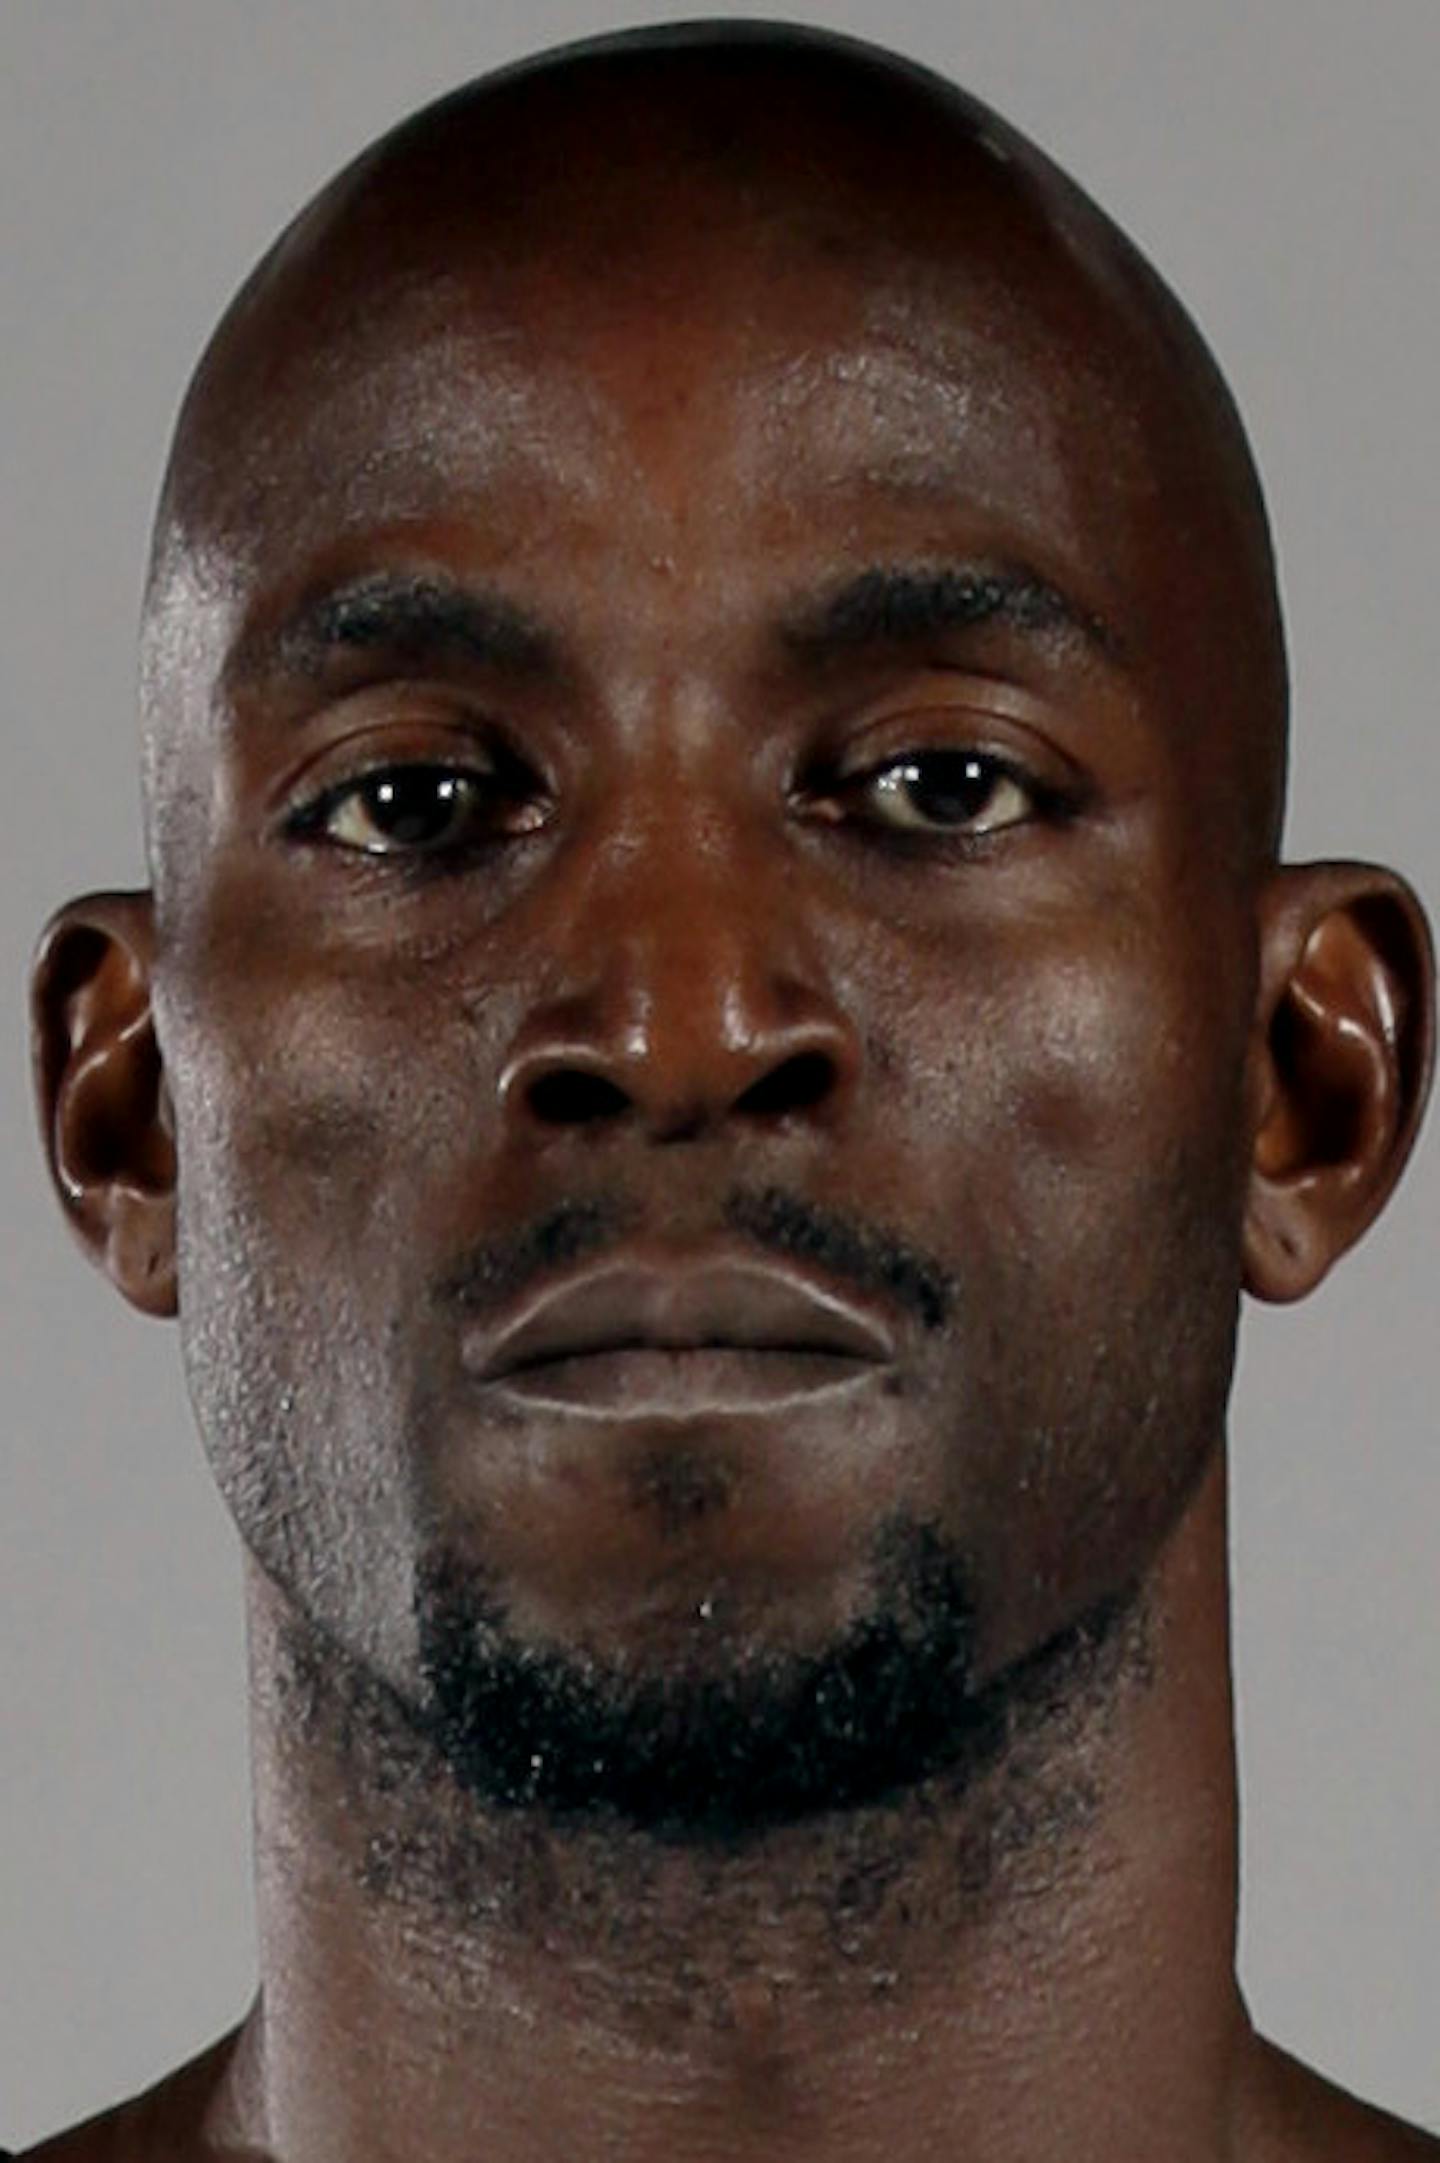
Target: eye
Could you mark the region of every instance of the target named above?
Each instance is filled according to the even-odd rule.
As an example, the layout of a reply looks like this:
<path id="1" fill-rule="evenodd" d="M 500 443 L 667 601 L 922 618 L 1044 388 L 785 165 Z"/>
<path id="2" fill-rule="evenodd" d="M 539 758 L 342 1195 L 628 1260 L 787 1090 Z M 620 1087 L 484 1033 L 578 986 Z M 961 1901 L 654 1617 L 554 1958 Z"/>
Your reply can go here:
<path id="1" fill-rule="evenodd" d="M 981 838 L 1024 821 L 1035 813 L 1041 791 L 997 756 L 968 750 L 908 751 L 843 783 L 837 793 L 864 805 L 876 823 L 906 831 L 941 831 Z"/>
<path id="2" fill-rule="evenodd" d="M 296 814 L 290 829 L 304 838 L 325 840 L 341 847 L 373 855 L 436 854 L 461 849 L 489 834 L 522 830 L 538 822 L 538 807 L 519 802 L 516 790 L 492 773 L 434 763 L 403 763 L 377 769 L 330 788 Z"/>

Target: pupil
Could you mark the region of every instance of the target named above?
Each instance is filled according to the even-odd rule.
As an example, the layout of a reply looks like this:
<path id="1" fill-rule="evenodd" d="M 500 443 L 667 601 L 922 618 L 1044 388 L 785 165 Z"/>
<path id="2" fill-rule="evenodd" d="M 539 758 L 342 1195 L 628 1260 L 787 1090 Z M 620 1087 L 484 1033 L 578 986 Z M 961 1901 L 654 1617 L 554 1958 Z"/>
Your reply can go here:
<path id="1" fill-rule="evenodd" d="M 421 845 L 437 840 L 451 828 L 461 801 L 462 784 L 459 777 L 436 770 L 422 769 L 385 776 L 371 784 L 369 810 L 374 826 L 390 840 L 404 845 Z"/>
<path id="2" fill-rule="evenodd" d="M 983 810 L 993 791 L 994 780 L 986 761 L 963 753 L 937 753 L 906 766 L 905 779 L 914 804 L 926 817 L 961 824 Z"/>

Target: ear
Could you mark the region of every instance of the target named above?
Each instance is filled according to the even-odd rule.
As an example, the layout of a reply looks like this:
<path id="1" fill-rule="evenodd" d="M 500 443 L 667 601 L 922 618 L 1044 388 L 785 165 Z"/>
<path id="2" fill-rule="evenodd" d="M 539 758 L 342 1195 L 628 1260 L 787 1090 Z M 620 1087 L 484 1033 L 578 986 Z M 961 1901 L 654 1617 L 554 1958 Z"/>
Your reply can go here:
<path id="1" fill-rule="evenodd" d="M 152 1015 L 153 910 L 148 893 L 94 895 L 65 907 L 46 927 L 34 961 L 31 1001 L 35 1080 L 40 1120 L 52 1177 L 68 1219 L 86 1251 L 133 1304 L 148 1314 L 167 1316 L 176 1312 L 175 1219 L 176 1156 L 170 1107 Z"/>
<path id="2" fill-rule="evenodd" d="M 1407 1160 L 1428 1092 L 1434 1040 L 1434 954 L 1424 913 L 1410 889 L 1392 873 L 1357 863 L 1283 867 L 1272 876 L 1260 903 L 1260 990 L 1251 1060 L 1253 1147 L 1244 1241 L 1245 1289 L 1269 1301 L 1291 1301 L 1310 1291 L 1380 1212 Z"/>

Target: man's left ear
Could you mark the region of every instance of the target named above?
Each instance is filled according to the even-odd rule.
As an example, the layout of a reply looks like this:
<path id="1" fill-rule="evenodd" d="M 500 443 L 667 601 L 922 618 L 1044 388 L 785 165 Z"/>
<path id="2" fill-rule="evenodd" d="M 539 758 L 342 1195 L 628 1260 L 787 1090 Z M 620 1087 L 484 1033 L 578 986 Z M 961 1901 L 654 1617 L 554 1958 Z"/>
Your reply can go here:
<path id="1" fill-rule="evenodd" d="M 1396 875 L 1369 865 L 1335 863 L 1283 867 L 1273 874 L 1261 899 L 1260 991 L 1251 1056 L 1253 1144 L 1244 1236 L 1244 1288 L 1266 1301 L 1293 1301 L 1311 1290 L 1382 1209 L 1408 1158 L 1428 1093 L 1434 1050 L 1434 951 L 1425 915 L 1415 895 Z"/>

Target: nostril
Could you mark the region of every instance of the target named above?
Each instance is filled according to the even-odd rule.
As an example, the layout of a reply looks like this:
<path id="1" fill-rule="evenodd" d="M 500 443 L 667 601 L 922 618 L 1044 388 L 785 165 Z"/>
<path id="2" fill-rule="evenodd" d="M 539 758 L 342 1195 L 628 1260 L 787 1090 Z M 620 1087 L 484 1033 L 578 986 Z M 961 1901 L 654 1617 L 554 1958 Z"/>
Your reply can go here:
<path id="1" fill-rule="evenodd" d="M 812 1051 L 797 1054 L 781 1062 L 745 1092 L 736 1102 L 736 1110 L 756 1115 L 773 1116 L 809 1109 L 820 1103 L 834 1088 L 837 1076 L 834 1062 L 826 1053 Z"/>
<path id="2" fill-rule="evenodd" d="M 630 1108 L 631 1100 L 621 1088 L 602 1077 L 578 1068 L 565 1068 L 541 1075 L 530 1084 L 527 1093 L 529 1104 L 535 1116 L 546 1123 L 559 1126 L 575 1126 L 615 1117 Z"/>
<path id="3" fill-rule="evenodd" d="M 620 1061 L 596 1061 L 600 1071 L 574 1056 L 556 1055 L 516 1060 L 501 1079 L 502 1098 L 523 1108 L 530 1119 L 556 1131 L 616 1122 L 637 1111 L 658 1140 L 688 1139 L 733 1114 L 770 1121 L 820 1110 L 836 1096 L 844 1069 L 842 1062 L 812 1042 L 812 1047 L 778 1059 L 757 1043 L 744 1056 L 718 1055 L 711 1068 L 658 1069 L 653 1059 L 642 1059 L 623 1069 L 627 1086 L 610 1078 Z M 757 1078 L 736 1094 L 746 1068 Z"/>

